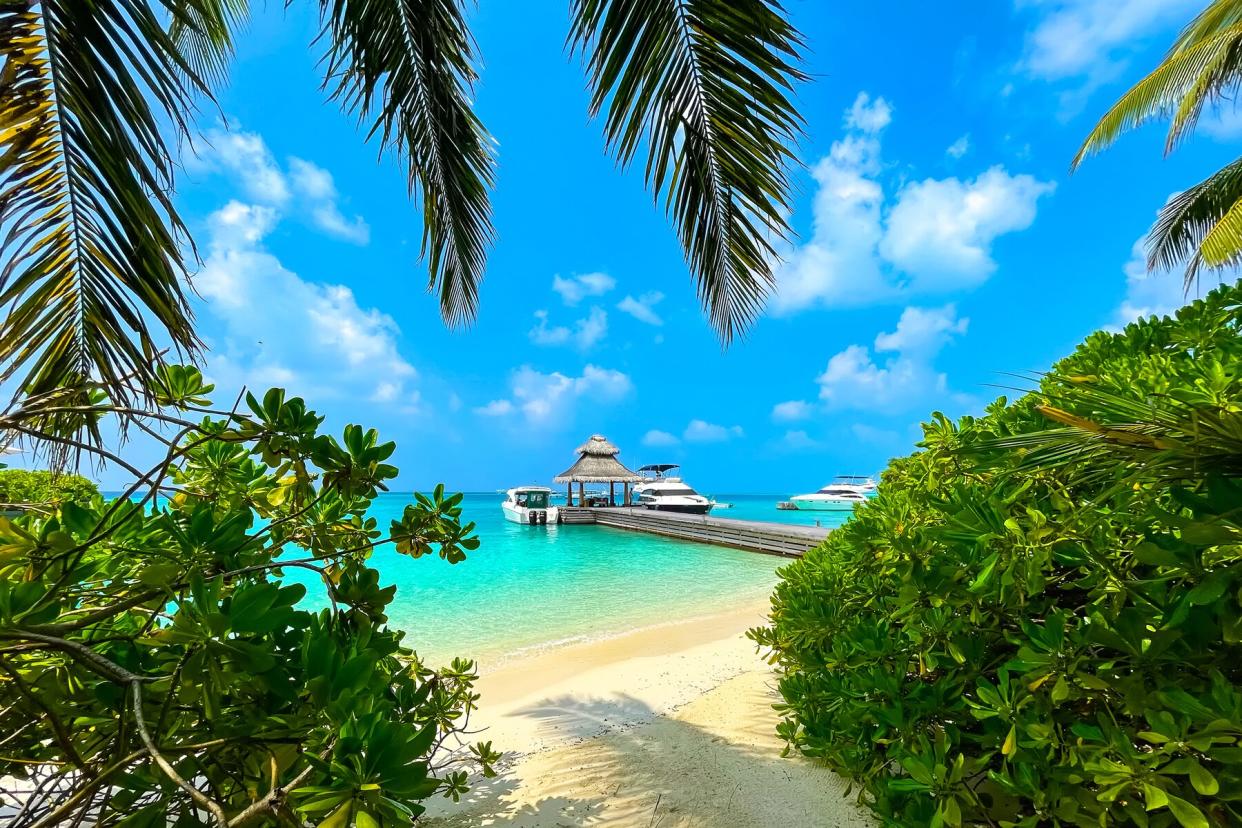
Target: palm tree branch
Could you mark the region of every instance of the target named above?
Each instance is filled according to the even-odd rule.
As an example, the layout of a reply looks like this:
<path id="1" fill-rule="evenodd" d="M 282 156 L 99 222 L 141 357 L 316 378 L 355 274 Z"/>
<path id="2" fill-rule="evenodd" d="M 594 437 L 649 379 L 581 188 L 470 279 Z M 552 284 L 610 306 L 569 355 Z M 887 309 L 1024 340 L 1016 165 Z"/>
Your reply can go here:
<path id="1" fill-rule="evenodd" d="M 1218 98 L 1223 89 L 1239 82 L 1238 58 L 1242 44 L 1242 24 L 1236 24 L 1168 56 L 1161 64 L 1121 97 L 1099 121 L 1082 145 L 1072 162 L 1071 169 L 1076 169 L 1088 155 L 1096 154 L 1114 143 L 1119 135 L 1154 118 L 1176 113 L 1165 149 L 1171 149 L 1195 123 L 1205 100 Z"/>
<path id="2" fill-rule="evenodd" d="M 0 247 L 0 302 L 10 307 L 0 332 L 0 379 L 17 378 L 23 393 L 35 394 L 96 378 L 120 401 L 130 397 L 135 377 L 140 391 L 152 376 L 157 336 L 192 356 L 198 347 L 183 286 L 185 228 L 171 200 L 173 164 L 161 131 L 168 124 L 183 135 L 194 96 L 206 89 L 179 53 L 156 11 L 140 0 L 120 0 L 104 5 L 77 0 L 48 0 L 0 9 L 0 56 L 3 60 L 0 108 L 5 120 L 0 135 L 0 224 L 7 228 Z M 200 0 L 184 0 L 183 7 L 195 7 Z"/>
<path id="3" fill-rule="evenodd" d="M 776 1 L 758 0 L 572 0 L 571 47 L 586 54 L 593 117 L 606 109 L 604 130 L 608 148 L 627 166 L 645 141 L 647 149 L 645 181 L 671 215 L 697 283 L 698 295 L 723 342 L 727 344 L 758 314 L 774 282 L 775 241 L 789 236 L 789 170 L 796 162 L 790 146 L 802 132 L 803 122 L 790 99 L 795 84 L 807 78 L 797 66 L 802 41 Z"/>
<path id="4" fill-rule="evenodd" d="M 1242 158 L 1239 158 L 1205 180 L 1171 198 L 1160 212 L 1148 238 L 1148 266 L 1151 271 L 1172 269 L 1182 262 L 1190 261 L 1186 273 L 1187 287 L 1192 284 L 1202 261 L 1203 241 L 1242 198 Z M 1218 248 L 1215 261 L 1224 264 L 1231 258 Z M 1220 244 L 1227 239 L 1223 234 L 1213 243 Z"/>
<path id="5" fill-rule="evenodd" d="M 328 42 L 326 82 L 334 99 L 369 125 L 368 138 L 379 134 L 382 148 L 393 150 L 407 167 L 410 191 L 421 195 L 424 216 L 423 253 L 429 268 L 429 289 L 438 292 L 442 316 L 452 324 L 469 321 L 477 314 L 478 291 L 484 272 L 487 250 L 495 237 L 490 217 L 490 190 L 493 184 L 495 159 L 491 138 L 474 112 L 470 97 L 477 75 L 474 67 L 476 50 L 457 0 L 323 0 L 324 31 L 320 36 Z"/>

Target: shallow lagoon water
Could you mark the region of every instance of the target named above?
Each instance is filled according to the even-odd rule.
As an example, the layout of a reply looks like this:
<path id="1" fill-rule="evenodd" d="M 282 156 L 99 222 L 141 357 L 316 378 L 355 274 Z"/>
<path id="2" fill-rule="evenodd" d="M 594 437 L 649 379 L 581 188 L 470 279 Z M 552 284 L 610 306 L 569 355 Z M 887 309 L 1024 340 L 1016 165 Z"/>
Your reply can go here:
<path id="1" fill-rule="evenodd" d="M 745 602 L 763 603 L 777 581 L 776 570 L 789 559 L 597 526 L 571 525 L 535 527 L 505 522 L 500 508 L 501 494 L 466 494 L 463 517 L 476 523 L 481 547 L 455 566 L 436 558 L 411 559 L 386 548 L 376 551 L 371 563 L 382 572 L 381 584 L 395 584 L 398 592 L 389 610 L 390 624 L 407 631 L 407 642 L 434 664 L 460 654 L 492 665 L 535 648 L 607 636 L 640 627 L 723 611 Z M 775 520 L 782 514 L 773 508 L 778 496 L 731 496 L 735 508 L 720 511 L 722 517 Z M 379 497 L 370 511 L 383 527 L 408 501 L 408 496 L 391 494 Z"/>

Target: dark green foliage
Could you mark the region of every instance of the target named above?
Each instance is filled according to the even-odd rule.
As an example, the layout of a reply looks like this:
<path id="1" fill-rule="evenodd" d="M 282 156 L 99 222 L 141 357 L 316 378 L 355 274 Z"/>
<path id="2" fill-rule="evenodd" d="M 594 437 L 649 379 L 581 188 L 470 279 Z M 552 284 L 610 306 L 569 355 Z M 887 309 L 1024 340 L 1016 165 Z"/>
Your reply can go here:
<path id="1" fill-rule="evenodd" d="M 81 475 L 40 470 L 0 469 L 0 506 L 36 506 L 66 502 L 83 503 L 89 501 L 99 493 L 95 484 Z"/>
<path id="2" fill-rule="evenodd" d="M 797 749 L 860 783 L 863 798 L 890 824 L 1221 826 L 1242 824 L 1242 360 L 1242 286 L 1217 290 L 1171 319 L 1140 321 L 1118 335 L 1096 333 L 1020 400 L 995 402 L 984 417 L 952 423 L 938 414 L 924 428 L 923 450 L 890 464 L 876 499 L 805 558 L 785 568 L 773 599 L 772 627 L 751 631 L 781 670 L 781 734 Z"/>
<path id="3" fill-rule="evenodd" d="M 418 495 L 388 527 L 366 515 L 371 501 L 398 472 L 387 460 L 395 447 L 357 426 L 348 426 L 341 441 L 320 433 L 322 418 L 278 389 L 248 400 L 247 414 L 220 412 L 192 421 L 187 408 L 203 411 L 211 389 L 196 369 L 160 368 L 156 388 L 172 409 L 138 416 L 151 435 L 168 432 L 166 457 L 118 500 L 74 498 L 46 511 L 0 521 L 0 774 L 21 780 L 0 790 L 0 809 L 26 808 L 10 825 L 179 826 L 200 825 L 407 826 L 423 809 L 419 802 L 437 793 L 456 798 L 466 789 L 466 766 L 481 766 L 486 774 L 497 757 L 488 743 L 468 745 L 460 740 L 476 702 L 474 665 L 462 659 L 438 670 L 424 664 L 385 623 L 395 592 L 367 562 L 373 548 L 388 544 L 413 558 L 436 553 L 454 563 L 479 546 L 471 524 L 461 522 L 461 495 Z M 298 605 L 307 588 L 282 578 L 294 569 L 311 574 L 327 595 L 331 608 L 312 613 Z M 0 427 L 24 427 L 44 415 L 24 408 L 3 417 Z M 115 413 L 100 403 L 96 416 Z"/>

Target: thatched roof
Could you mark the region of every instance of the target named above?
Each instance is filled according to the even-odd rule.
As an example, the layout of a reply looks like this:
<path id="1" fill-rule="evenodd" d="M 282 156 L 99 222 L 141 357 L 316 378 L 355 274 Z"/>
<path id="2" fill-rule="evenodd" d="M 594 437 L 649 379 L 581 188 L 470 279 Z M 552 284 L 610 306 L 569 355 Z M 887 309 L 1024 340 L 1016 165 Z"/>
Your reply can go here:
<path id="1" fill-rule="evenodd" d="M 595 434 L 590 437 L 587 441 L 576 449 L 576 453 L 597 456 L 614 456 L 619 454 L 619 448 L 607 440 L 603 435 Z"/>
<path id="2" fill-rule="evenodd" d="M 558 483 L 578 482 L 587 483 L 624 482 L 638 482 L 644 479 L 621 464 L 614 456 L 620 452 L 618 448 L 601 435 L 593 435 L 588 441 L 578 448 L 579 458 L 571 467 L 553 479 Z"/>

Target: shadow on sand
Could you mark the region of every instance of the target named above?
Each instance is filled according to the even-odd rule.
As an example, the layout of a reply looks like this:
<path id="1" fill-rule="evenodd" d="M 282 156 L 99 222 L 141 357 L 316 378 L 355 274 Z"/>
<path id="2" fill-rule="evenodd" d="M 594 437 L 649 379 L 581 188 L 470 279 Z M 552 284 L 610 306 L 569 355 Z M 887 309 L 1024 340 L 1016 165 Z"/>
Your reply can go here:
<path id="1" fill-rule="evenodd" d="M 561 826 L 635 826 L 639 828 L 705 828 L 710 825 L 737 828 L 804 828 L 872 825 L 843 795 L 845 785 L 831 773 L 801 760 L 780 758 L 781 745 L 773 733 L 772 695 L 762 678 L 746 680 L 744 699 L 703 697 L 673 717 L 661 716 L 639 700 L 624 695 L 609 699 L 551 698 L 518 712 L 566 733 L 603 732 L 574 744 L 519 759 L 493 780 L 480 780 L 460 806 L 434 809 L 441 815 L 426 822 L 438 828 L 486 826 L 557 828 Z"/>

